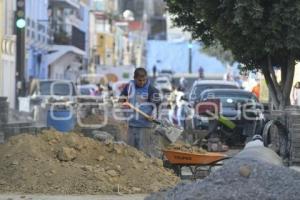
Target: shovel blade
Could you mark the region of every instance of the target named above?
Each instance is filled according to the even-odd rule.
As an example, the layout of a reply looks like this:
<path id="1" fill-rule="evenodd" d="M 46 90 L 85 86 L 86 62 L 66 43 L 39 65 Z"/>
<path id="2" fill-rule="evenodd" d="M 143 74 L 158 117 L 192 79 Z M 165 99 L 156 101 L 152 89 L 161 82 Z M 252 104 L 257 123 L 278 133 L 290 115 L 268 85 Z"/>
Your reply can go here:
<path id="1" fill-rule="evenodd" d="M 166 131 L 164 133 L 165 137 L 172 143 L 176 142 L 182 133 L 184 131 L 180 129 L 175 127 L 165 127 Z"/>
<path id="2" fill-rule="evenodd" d="M 165 137 L 172 143 L 176 142 L 180 136 L 182 134 L 183 130 L 179 128 L 174 126 L 171 122 L 165 119 L 160 121 L 161 122 L 161 126 L 159 126 L 159 130 L 158 132 Z"/>

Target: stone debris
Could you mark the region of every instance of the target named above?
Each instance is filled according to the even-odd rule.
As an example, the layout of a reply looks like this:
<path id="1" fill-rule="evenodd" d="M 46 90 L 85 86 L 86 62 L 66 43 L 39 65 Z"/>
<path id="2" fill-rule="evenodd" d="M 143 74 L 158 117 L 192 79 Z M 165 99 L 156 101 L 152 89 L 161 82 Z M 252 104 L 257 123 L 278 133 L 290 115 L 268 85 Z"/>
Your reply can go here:
<path id="1" fill-rule="evenodd" d="M 185 184 L 181 183 L 174 188 L 166 191 L 153 194 L 145 199 L 148 200 L 186 200 L 190 199 L 197 200 L 250 200 L 257 199 L 268 200 L 266 199 L 279 200 L 287 199 L 290 200 L 298 200 L 300 195 L 300 173 L 286 167 L 280 166 L 257 160 L 253 160 L 237 158 L 233 158 L 225 163 L 223 167 L 213 172 L 207 177 L 205 179 Z"/>

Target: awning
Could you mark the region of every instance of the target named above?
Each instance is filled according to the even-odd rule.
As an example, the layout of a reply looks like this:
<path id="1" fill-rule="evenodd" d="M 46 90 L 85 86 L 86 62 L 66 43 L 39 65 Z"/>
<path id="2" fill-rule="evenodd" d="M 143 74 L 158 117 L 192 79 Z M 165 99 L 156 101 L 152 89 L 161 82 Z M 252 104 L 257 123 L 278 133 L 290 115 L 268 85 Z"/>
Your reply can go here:
<path id="1" fill-rule="evenodd" d="M 69 45 L 53 45 L 49 48 L 49 52 L 54 52 L 49 54 L 48 53 L 45 57 L 47 58 L 45 60 L 47 65 L 46 66 L 50 65 L 66 54 L 68 53 L 72 53 L 77 54 L 83 56 L 87 55 L 86 54 L 86 52 L 76 47 Z"/>

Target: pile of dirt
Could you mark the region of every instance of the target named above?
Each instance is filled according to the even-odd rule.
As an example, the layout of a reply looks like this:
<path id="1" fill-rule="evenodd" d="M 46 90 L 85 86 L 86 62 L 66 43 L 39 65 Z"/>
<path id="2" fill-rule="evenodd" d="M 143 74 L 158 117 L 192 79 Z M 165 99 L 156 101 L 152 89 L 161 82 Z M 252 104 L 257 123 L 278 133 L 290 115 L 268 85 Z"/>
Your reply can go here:
<path id="1" fill-rule="evenodd" d="M 171 190 L 154 194 L 146 198 L 146 200 L 180 200 L 187 199 L 208 200 L 206 199 L 215 200 L 223 200 L 227 199 L 234 200 L 242 200 L 265 199 L 280 200 L 285 199 L 294 200 L 299 199 L 300 193 L 300 173 L 298 172 L 282 166 L 273 165 L 266 162 L 252 160 L 250 163 L 247 159 L 235 159 L 230 160 L 220 169 L 216 171 L 206 178 L 189 184 L 180 184 Z"/>
<path id="2" fill-rule="evenodd" d="M 166 148 L 169 150 L 178 150 L 183 152 L 192 153 L 207 153 L 207 151 L 202 148 L 195 146 L 190 145 L 185 143 L 175 143 L 170 145 Z"/>
<path id="3" fill-rule="evenodd" d="M 115 143 L 109 142 L 103 143 L 76 133 L 62 134 L 52 130 L 48 130 L 36 136 L 35 135 L 25 134 L 10 138 L 5 144 L 0 145 L 0 192 L 42 193 L 45 194 L 109 194 L 118 192 L 123 193 L 146 193 L 156 191 L 166 187 L 174 186 L 179 180 L 171 171 L 164 169 L 161 160 L 148 158 L 141 152 L 123 143 Z"/>

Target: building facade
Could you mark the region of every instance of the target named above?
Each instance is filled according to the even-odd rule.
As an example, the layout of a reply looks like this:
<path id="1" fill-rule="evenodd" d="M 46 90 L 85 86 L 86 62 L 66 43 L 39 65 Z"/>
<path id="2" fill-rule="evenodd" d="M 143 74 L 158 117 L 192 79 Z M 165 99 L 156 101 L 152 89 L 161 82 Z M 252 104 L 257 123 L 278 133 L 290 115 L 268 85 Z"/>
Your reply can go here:
<path id="1" fill-rule="evenodd" d="M 89 6 L 87 0 L 49 0 L 49 8 L 51 9 L 51 13 L 49 16 L 49 38 L 50 36 L 48 52 L 46 59 L 46 64 L 48 68 L 48 78 L 53 79 L 64 79 L 71 80 L 75 82 L 79 76 L 83 72 L 86 67 L 87 49 L 86 49 L 88 38 L 86 33 L 88 30 L 88 18 L 87 20 Z"/>
<path id="2" fill-rule="evenodd" d="M 34 0 L 26 0 L 25 10 L 26 16 L 26 29 L 25 33 L 26 37 L 25 42 L 26 40 L 26 53 L 25 59 L 26 61 L 25 76 L 27 80 L 31 77 L 39 78 L 40 79 L 44 79 L 48 77 L 48 68 L 46 64 L 46 57 L 48 53 L 48 39 L 49 41 L 48 32 L 48 22 L 49 24 L 48 16 L 50 11 L 48 11 L 48 0 L 42 0 L 38 1 Z"/>
<path id="3" fill-rule="evenodd" d="M 15 46 L 16 40 L 13 29 L 14 29 L 14 14 L 15 2 L 10 0 L 0 0 L 0 23 L 1 27 L 0 34 L 0 96 L 7 96 L 11 108 L 15 108 L 16 86 L 16 55 Z"/>

